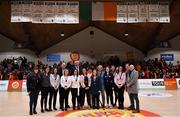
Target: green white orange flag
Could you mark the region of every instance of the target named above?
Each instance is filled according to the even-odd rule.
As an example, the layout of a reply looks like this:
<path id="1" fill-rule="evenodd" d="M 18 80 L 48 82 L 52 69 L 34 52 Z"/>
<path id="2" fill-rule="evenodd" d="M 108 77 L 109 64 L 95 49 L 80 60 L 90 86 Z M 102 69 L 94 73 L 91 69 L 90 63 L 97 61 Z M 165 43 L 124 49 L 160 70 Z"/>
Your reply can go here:
<path id="1" fill-rule="evenodd" d="M 116 11 L 117 13 L 116 6 L 117 6 L 115 2 L 98 2 L 94 3 L 93 1 L 92 6 L 92 21 L 116 21 Z"/>

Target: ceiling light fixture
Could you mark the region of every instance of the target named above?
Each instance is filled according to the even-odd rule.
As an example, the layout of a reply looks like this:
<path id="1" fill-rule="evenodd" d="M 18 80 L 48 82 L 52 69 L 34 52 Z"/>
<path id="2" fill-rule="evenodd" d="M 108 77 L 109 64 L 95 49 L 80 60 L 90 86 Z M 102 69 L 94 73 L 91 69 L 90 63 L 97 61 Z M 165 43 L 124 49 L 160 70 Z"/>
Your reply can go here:
<path id="1" fill-rule="evenodd" d="M 61 32 L 60 36 L 63 37 L 65 36 L 64 32 Z"/>
<path id="2" fill-rule="evenodd" d="M 127 30 L 124 34 L 125 37 L 126 35 L 126 37 L 130 35 L 128 33 Z"/>

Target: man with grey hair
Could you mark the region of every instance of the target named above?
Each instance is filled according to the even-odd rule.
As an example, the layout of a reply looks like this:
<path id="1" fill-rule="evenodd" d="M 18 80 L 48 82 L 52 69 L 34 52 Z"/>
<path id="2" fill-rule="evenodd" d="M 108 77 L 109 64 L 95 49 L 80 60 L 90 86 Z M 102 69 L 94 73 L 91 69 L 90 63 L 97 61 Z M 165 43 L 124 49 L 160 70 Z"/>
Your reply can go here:
<path id="1" fill-rule="evenodd" d="M 129 110 L 133 110 L 133 113 L 139 113 L 140 111 L 139 103 L 138 94 L 138 78 L 139 76 L 138 71 L 135 70 L 134 65 L 130 65 L 130 67 L 127 63 L 126 65 L 127 73 L 127 77 L 126 81 L 127 91 L 129 95 L 130 99 L 130 104 L 131 104 L 128 109 Z M 134 100 L 136 103 L 136 109 L 134 105 L 134 104 Z"/>
<path id="2" fill-rule="evenodd" d="M 98 71 L 98 76 L 100 79 L 100 87 L 102 99 L 102 106 L 104 109 L 105 101 L 105 93 L 104 80 L 104 73 L 105 73 L 103 69 L 103 67 L 104 66 L 100 65 L 97 67 Z"/>

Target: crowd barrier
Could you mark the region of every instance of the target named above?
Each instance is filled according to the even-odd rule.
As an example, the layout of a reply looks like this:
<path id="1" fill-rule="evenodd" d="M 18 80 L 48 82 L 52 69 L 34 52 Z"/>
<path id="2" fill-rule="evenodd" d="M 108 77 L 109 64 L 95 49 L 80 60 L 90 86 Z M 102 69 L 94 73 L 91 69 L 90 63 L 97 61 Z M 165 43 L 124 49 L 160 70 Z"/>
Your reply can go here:
<path id="1" fill-rule="evenodd" d="M 175 89 L 180 89 L 180 78 L 167 78 L 163 79 L 138 79 L 139 89 L 173 89 L 177 90 Z M 26 91 L 26 80 L 16 80 L 12 81 L 6 80 L 1 80 L 0 83 L 0 91 Z"/>

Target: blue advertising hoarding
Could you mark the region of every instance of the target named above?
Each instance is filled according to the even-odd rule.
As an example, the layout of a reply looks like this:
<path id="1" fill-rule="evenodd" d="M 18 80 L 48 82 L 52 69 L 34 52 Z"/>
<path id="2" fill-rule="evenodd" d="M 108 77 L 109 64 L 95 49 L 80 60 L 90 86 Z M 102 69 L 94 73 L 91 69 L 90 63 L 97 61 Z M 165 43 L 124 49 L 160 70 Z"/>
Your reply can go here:
<path id="1" fill-rule="evenodd" d="M 50 54 L 52 55 L 47 55 L 47 62 L 59 62 L 61 58 L 59 54 Z"/>
<path id="2" fill-rule="evenodd" d="M 160 54 L 160 58 L 163 60 L 168 61 L 174 61 L 174 54 Z"/>

